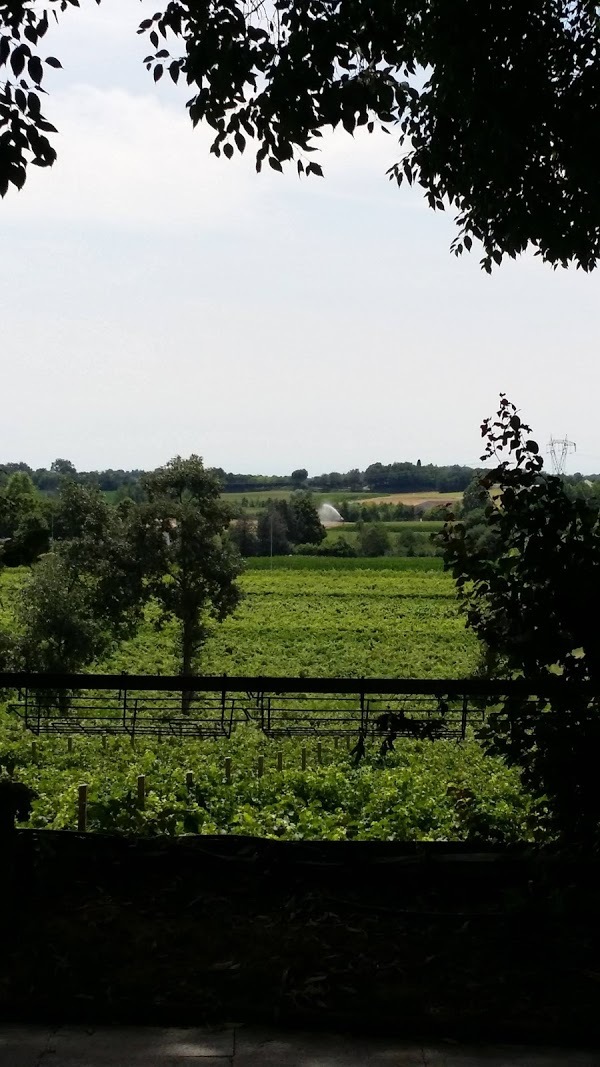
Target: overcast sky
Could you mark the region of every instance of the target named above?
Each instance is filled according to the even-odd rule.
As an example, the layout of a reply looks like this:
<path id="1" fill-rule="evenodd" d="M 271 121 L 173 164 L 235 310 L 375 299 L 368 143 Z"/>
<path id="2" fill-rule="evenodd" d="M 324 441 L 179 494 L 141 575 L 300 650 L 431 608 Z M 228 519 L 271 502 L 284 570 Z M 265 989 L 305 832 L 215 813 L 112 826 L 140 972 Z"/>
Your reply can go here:
<path id="1" fill-rule="evenodd" d="M 155 86 L 141 63 L 148 45 L 134 32 L 146 6 L 134 0 L 104 0 L 100 9 L 88 0 L 82 10 L 68 11 L 46 47 L 62 59 L 64 70 L 48 74 L 46 114 L 59 129 L 57 162 L 51 170 L 33 170 L 21 194 L 11 191 L 0 205 L 0 341 L 2 354 L 0 460 L 47 466 L 57 455 L 71 459 L 79 469 L 153 467 L 178 454 L 200 453 L 208 464 L 235 471 L 277 473 L 305 465 L 311 474 L 398 460 L 476 464 L 481 453 L 478 425 L 504 391 L 518 404 L 540 443 L 567 434 L 579 447 L 568 470 L 600 471 L 599 274 L 553 270 L 529 256 L 488 276 L 481 272 L 476 252 L 457 260 L 448 250 L 455 231 L 451 218 L 428 210 L 419 191 L 397 189 L 384 174 L 399 155 L 394 137 L 351 138 L 343 132 L 325 139 L 320 160 L 327 177 L 300 181 L 294 172 L 256 175 L 252 157 L 229 162 L 209 156 L 210 133 L 191 128 L 184 106 L 186 94 L 164 81 Z"/>

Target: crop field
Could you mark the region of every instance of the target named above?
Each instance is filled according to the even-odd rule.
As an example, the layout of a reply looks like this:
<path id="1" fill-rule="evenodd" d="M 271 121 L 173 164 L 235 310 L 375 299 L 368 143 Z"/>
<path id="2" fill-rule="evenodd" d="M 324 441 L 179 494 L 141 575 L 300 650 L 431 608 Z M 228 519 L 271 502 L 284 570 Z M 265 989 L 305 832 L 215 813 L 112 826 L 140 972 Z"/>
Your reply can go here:
<path id="1" fill-rule="evenodd" d="M 78 784 L 85 782 L 89 788 L 89 829 L 147 833 L 232 833 L 295 839 L 464 840 L 474 835 L 491 840 L 512 841 L 535 833 L 535 806 L 520 788 L 518 776 L 499 761 L 483 755 L 475 741 L 461 744 L 404 740 L 381 766 L 374 751 L 355 769 L 346 750 L 323 742 L 319 765 L 315 743 L 308 744 L 306 771 L 301 769 L 301 744 L 298 740 L 270 741 L 250 727 L 240 727 L 228 741 L 138 741 L 134 750 L 126 739 L 108 737 L 105 749 L 98 738 L 75 737 L 69 752 L 66 738 L 36 740 L 33 754 L 31 738 L 5 724 L 0 732 L 0 760 L 15 760 L 17 777 L 38 792 L 30 825 L 37 827 L 76 828 Z M 146 793 L 143 808 L 137 801 L 137 776 L 145 775 Z M 223 765 L 226 755 L 231 761 L 231 778 L 228 782 Z M 258 756 L 264 759 L 264 776 L 258 777 Z M 277 754 L 283 753 L 282 771 L 277 770 Z M 186 786 L 186 772 L 193 774 L 193 785 Z"/>
<path id="2" fill-rule="evenodd" d="M 380 504 L 389 503 L 413 506 L 426 501 L 438 504 L 442 506 L 448 502 L 454 502 L 462 500 L 463 495 L 462 491 L 444 493 L 424 490 L 426 491 L 417 491 L 394 493 L 381 495 L 376 493 L 356 495 L 356 499 L 367 504 Z"/>
<path id="3" fill-rule="evenodd" d="M 377 492 L 328 490 L 324 492 L 313 490 L 312 495 L 317 508 L 323 503 L 337 504 L 342 501 L 352 501 L 366 504 L 404 504 L 410 507 L 428 500 L 442 504 L 462 500 L 462 492 L 450 492 L 444 495 L 434 491 L 408 492 L 384 494 Z M 288 500 L 294 491 L 290 489 L 275 489 L 244 492 L 226 492 L 222 494 L 224 500 L 234 506 L 243 505 L 248 515 L 253 516 L 266 507 L 270 500 Z"/>
<path id="4" fill-rule="evenodd" d="M 278 500 L 289 500 L 294 491 L 290 489 L 276 489 L 272 490 L 260 490 L 244 492 L 222 492 L 222 499 L 233 506 L 243 505 L 248 515 L 252 516 L 267 507 L 269 501 Z M 365 499 L 365 493 L 360 491 L 329 491 L 325 492 L 313 491 L 311 494 L 316 507 L 318 507 L 323 503 L 333 503 L 341 501 L 357 501 Z"/>
<path id="5" fill-rule="evenodd" d="M 338 558 L 291 555 L 276 557 L 253 557 L 246 560 L 247 571 L 261 570 L 312 571 L 350 571 L 354 572 L 373 571 L 384 571 L 402 575 L 435 571 L 439 574 L 443 573 L 442 559 L 432 557 L 424 558 L 374 557 L 370 558 L 358 557 Z M 447 588 L 453 596 L 451 583 Z"/>
<path id="6" fill-rule="evenodd" d="M 315 741 L 294 738 L 268 739 L 254 725 L 240 725 L 230 738 L 206 741 L 137 739 L 73 737 L 70 750 L 67 738 L 33 737 L 8 711 L 0 712 L 0 767 L 13 763 L 15 776 L 36 789 L 31 825 L 59 828 L 76 826 L 78 784 L 89 785 L 89 829 L 154 833 L 235 833 L 287 838 L 426 840 L 463 840 L 472 837 L 503 842 L 536 836 L 535 802 L 522 791 L 517 774 L 484 754 L 476 742 L 397 740 L 395 750 L 381 762 L 378 743 L 369 743 L 365 759 L 356 767 L 344 740 L 324 739 L 319 750 Z M 295 557 L 255 562 L 243 577 L 244 600 L 236 615 L 217 628 L 205 647 L 202 668 L 208 674 L 458 677 L 470 674 L 476 662 L 476 645 L 457 612 L 452 581 L 435 560 L 336 560 Z M 149 618 L 139 634 L 96 668 L 106 672 L 173 673 L 178 669 L 173 629 L 157 632 Z M 10 618 L 10 602 L 23 578 L 21 572 L 5 571 L 1 587 L 4 625 Z M 137 776 L 146 775 L 146 797 L 142 808 L 137 800 Z M 225 774 L 225 758 L 231 759 L 231 780 Z M 301 770 L 301 748 L 306 748 L 306 770 Z M 258 776 L 259 755 L 264 762 L 264 775 Z M 186 772 L 192 772 L 193 784 L 186 787 Z"/>
<path id="7" fill-rule="evenodd" d="M 273 559 L 273 567 L 250 568 L 241 581 L 246 596 L 235 615 L 216 628 L 204 651 L 201 670 L 207 674 L 417 677 L 460 677 L 470 674 L 476 661 L 476 645 L 457 610 L 452 579 L 438 567 L 368 567 L 363 559 L 350 560 L 357 567 L 315 567 L 311 557 L 289 557 L 293 567 L 286 567 L 287 559 Z M 174 673 L 176 668 L 174 633 L 169 629 L 158 635 L 149 623 L 134 640 L 123 646 L 104 666 L 109 672 Z M 270 558 L 259 561 L 270 566 Z M 390 563 L 384 557 L 377 563 Z M 324 559 L 329 564 L 339 561 Z"/>

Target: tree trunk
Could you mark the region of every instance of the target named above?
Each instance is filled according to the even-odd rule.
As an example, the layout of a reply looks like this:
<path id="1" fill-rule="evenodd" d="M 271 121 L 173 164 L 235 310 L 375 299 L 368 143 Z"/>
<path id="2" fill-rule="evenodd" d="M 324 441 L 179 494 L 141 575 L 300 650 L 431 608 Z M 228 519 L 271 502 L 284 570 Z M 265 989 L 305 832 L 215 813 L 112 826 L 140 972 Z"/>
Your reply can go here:
<path id="1" fill-rule="evenodd" d="M 192 668 L 194 647 L 193 638 L 193 628 L 190 621 L 184 619 L 182 629 L 182 676 L 187 677 L 193 674 Z M 182 691 L 181 702 L 181 706 L 182 714 L 188 715 L 190 710 L 193 697 L 192 691 Z"/>

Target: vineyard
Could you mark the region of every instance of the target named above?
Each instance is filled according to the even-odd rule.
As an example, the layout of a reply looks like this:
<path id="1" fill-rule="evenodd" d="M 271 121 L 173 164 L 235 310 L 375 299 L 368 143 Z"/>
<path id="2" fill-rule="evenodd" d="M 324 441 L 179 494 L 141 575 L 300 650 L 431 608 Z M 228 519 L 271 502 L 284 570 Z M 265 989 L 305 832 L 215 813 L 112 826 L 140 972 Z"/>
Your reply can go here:
<path id="1" fill-rule="evenodd" d="M 469 675 L 476 664 L 476 644 L 458 613 L 452 580 L 438 566 L 389 568 L 389 559 L 371 561 L 388 567 L 366 567 L 367 561 L 291 557 L 272 567 L 251 568 L 243 577 L 244 601 L 236 613 L 215 630 L 205 649 L 201 673 L 212 674 L 414 677 L 463 677 Z M 134 641 L 125 645 L 100 668 L 112 673 L 127 672 L 172 674 L 177 672 L 173 635 L 166 631 L 158 637 L 150 623 Z M 398 564 L 431 562 L 398 559 Z M 349 562 L 360 566 L 352 567 L 338 566 Z"/>
<path id="2" fill-rule="evenodd" d="M 400 740 L 383 761 L 378 743 L 368 744 L 365 757 L 357 766 L 343 738 L 322 741 L 292 738 L 268 738 L 252 725 L 240 726 L 230 738 L 202 741 L 137 738 L 134 745 L 125 737 L 43 737 L 35 738 L 6 710 L 0 716 L 0 764 L 14 768 L 14 775 L 37 791 L 30 825 L 57 829 L 77 827 L 78 785 L 88 785 L 88 829 L 153 833 L 248 834 L 287 839 L 482 840 L 503 842 L 536 837 L 537 816 L 534 802 L 521 789 L 517 775 L 498 761 L 485 756 L 476 742 Z M 338 561 L 291 558 L 273 567 L 250 569 L 243 577 L 245 599 L 236 614 L 215 630 L 204 651 L 204 674 L 294 675 L 366 677 L 465 677 L 474 669 L 477 649 L 457 611 L 452 582 L 434 561 L 397 561 L 386 569 L 353 559 L 361 567 L 329 566 Z M 178 671 L 173 631 L 157 631 L 150 617 L 137 636 L 96 669 L 108 672 L 171 674 Z M 3 607 L 5 620 L 21 579 L 17 572 L 4 572 Z"/>

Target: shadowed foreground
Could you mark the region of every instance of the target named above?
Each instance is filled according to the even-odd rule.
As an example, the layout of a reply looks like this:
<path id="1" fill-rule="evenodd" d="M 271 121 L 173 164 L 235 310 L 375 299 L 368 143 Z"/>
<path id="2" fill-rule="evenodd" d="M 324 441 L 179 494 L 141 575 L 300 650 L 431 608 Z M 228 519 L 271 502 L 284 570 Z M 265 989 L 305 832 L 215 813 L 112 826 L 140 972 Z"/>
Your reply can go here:
<path id="1" fill-rule="evenodd" d="M 238 838 L 131 839 L 69 833 L 19 831 L 4 852 L 0 1002 L 4 1021 L 111 1023 L 192 1026 L 228 1023 L 319 1028 L 430 1042 L 441 1040 L 600 1044 L 597 1010 L 599 983 L 598 862 L 528 854 L 525 850 L 468 852 L 463 845 L 399 846 L 393 843 L 285 842 Z"/>

